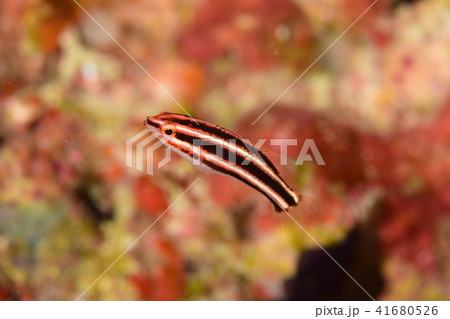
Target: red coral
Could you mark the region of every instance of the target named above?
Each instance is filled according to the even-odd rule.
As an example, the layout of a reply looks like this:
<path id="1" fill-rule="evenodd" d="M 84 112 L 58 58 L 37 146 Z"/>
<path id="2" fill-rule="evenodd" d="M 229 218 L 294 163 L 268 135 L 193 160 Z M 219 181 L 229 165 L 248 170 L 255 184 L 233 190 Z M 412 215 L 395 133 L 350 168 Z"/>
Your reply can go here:
<path id="1" fill-rule="evenodd" d="M 301 57 L 300 52 L 308 52 L 307 47 L 311 44 L 312 34 L 300 9 L 291 0 L 273 1 L 235 0 L 209 0 L 197 12 L 193 21 L 186 28 L 180 40 L 180 47 L 185 56 L 203 63 L 222 57 L 227 53 L 237 55 L 248 66 L 254 68 L 263 68 L 269 66 L 277 59 L 277 55 L 282 55 L 284 49 L 291 51 L 296 50 Z M 282 45 L 286 40 L 289 44 L 288 48 Z"/>
<path id="2" fill-rule="evenodd" d="M 137 179 L 135 184 L 134 189 L 135 198 L 139 208 L 151 216 L 157 215 L 159 216 L 162 212 L 166 210 L 168 206 L 166 198 L 166 195 L 161 188 L 152 182 L 148 176 L 142 176 Z"/>
<path id="3" fill-rule="evenodd" d="M 158 257 L 156 265 L 147 271 L 140 272 L 133 275 L 129 278 L 131 285 L 134 286 L 142 300 L 154 300 L 158 301 L 175 300 L 181 300 L 184 294 L 185 284 L 183 266 L 179 253 L 174 244 L 169 240 L 161 237 L 157 237 L 152 242 L 152 249 Z"/>

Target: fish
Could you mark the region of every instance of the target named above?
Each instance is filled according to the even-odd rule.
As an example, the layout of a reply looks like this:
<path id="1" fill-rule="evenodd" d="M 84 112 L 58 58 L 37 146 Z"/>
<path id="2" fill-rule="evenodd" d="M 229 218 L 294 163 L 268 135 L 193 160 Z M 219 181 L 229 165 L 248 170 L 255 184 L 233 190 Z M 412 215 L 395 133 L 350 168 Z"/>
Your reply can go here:
<path id="1" fill-rule="evenodd" d="M 274 206 L 276 212 L 285 212 L 298 205 L 302 197 L 286 183 L 273 163 L 262 150 L 256 148 L 246 139 L 233 132 L 222 127 L 206 121 L 177 113 L 164 112 L 155 116 L 148 116 L 144 123 L 147 129 L 153 132 L 162 143 L 189 161 L 213 172 L 233 177 L 262 193 Z"/>

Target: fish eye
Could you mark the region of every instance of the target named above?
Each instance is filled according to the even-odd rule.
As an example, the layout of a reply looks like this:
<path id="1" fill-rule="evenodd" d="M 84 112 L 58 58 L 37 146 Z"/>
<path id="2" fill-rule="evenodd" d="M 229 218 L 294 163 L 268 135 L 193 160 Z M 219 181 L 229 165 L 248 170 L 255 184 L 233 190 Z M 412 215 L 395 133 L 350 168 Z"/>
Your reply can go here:
<path id="1" fill-rule="evenodd" d="M 169 136 L 173 136 L 175 134 L 176 130 L 174 126 L 172 125 L 166 125 L 168 126 L 164 126 L 161 131 L 164 135 Z"/>

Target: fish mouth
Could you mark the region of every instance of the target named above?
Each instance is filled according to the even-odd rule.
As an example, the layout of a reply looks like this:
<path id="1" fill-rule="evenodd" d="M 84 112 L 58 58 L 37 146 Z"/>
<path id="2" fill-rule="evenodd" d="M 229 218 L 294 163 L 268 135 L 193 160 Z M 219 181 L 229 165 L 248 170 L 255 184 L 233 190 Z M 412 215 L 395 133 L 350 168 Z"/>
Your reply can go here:
<path id="1" fill-rule="evenodd" d="M 159 132 L 162 124 L 164 123 L 160 120 L 155 119 L 154 117 L 148 116 L 146 120 L 144 121 L 144 125 L 150 130 L 153 132 Z"/>

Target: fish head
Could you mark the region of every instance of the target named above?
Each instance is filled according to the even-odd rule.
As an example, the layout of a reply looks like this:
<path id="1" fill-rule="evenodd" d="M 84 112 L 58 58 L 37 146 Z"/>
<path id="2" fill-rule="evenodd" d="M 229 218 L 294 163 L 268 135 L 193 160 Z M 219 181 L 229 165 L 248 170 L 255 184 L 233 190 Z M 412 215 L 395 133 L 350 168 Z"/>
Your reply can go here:
<path id="1" fill-rule="evenodd" d="M 164 112 L 160 114 L 155 116 L 148 116 L 146 120 L 144 121 L 144 125 L 158 137 L 162 142 L 166 142 L 174 138 L 176 134 L 177 130 L 177 123 L 172 120 L 171 114 L 173 113 Z"/>

